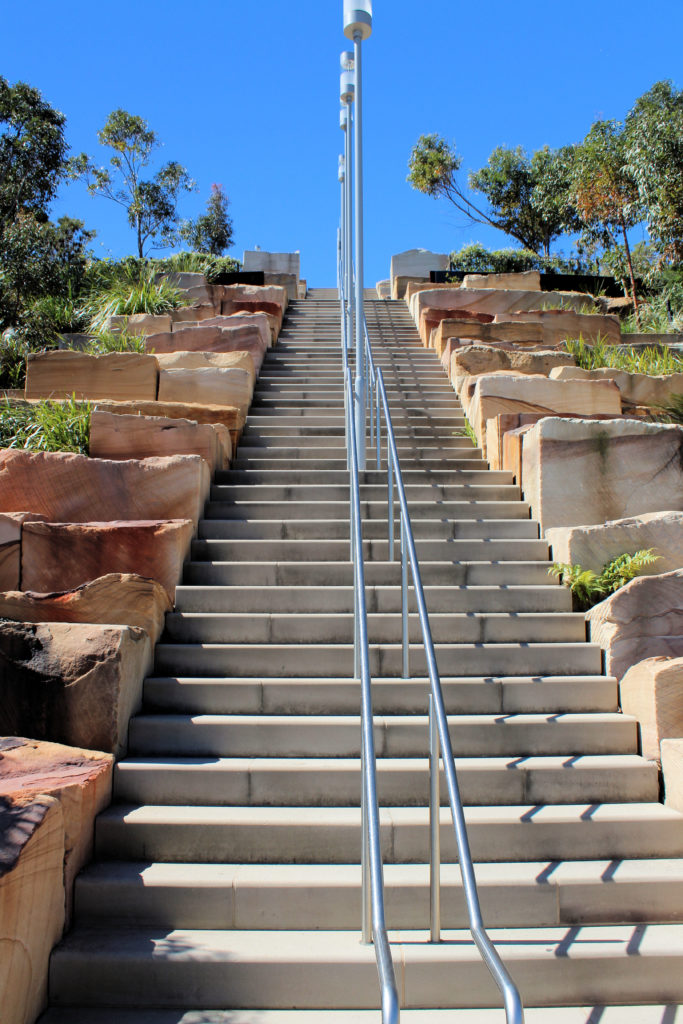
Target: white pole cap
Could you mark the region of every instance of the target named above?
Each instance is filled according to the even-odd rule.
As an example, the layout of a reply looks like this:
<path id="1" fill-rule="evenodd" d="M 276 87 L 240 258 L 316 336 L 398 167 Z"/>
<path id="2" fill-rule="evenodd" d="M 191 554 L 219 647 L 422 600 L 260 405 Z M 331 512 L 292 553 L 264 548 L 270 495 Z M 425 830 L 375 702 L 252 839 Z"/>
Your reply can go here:
<path id="1" fill-rule="evenodd" d="M 372 33 L 372 0 L 344 0 L 344 35 L 351 40 L 357 32 L 361 35 L 362 40 L 366 40 Z"/>
<path id="2" fill-rule="evenodd" d="M 343 51 L 340 55 L 340 65 L 342 70 L 347 71 L 354 71 L 354 53 L 350 51 Z"/>
<path id="3" fill-rule="evenodd" d="M 345 178 L 345 160 L 344 156 L 340 154 L 338 161 L 338 178 L 339 182 L 344 182 Z"/>
<path id="4" fill-rule="evenodd" d="M 355 73 L 350 71 L 343 71 L 340 76 L 340 98 L 342 103 L 349 104 L 354 102 L 355 94 Z"/>

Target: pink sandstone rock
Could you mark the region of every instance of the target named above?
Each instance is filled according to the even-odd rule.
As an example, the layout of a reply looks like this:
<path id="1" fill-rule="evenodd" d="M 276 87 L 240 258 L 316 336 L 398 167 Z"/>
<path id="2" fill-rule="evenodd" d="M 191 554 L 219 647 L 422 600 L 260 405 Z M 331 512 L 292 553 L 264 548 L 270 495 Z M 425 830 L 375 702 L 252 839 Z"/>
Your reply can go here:
<path id="1" fill-rule="evenodd" d="M 91 426 L 89 447 L 91 457 L 113 460 L 139 459 L 158 456 L 187 455 L 198 455 L 206 462 L 212 476 L 217 469 L 228 468 L 231 459 L 232 445 L 229 429 L 220 424 L 200 424 L 193 420 L 135 415 L 119 415 L 97 408 L 91 413 Z"/>
<path id="2" fill-rule="evenodd" d="M 0 591 L 19 589 L 20 580 L 20 565 L 21 533 L 23 521 L 32 520 L 43 521 L 45 517 L 28 512 L 20 511 L 12 513 L 0 513 Z"/>
<path id="3" fill-rule="evenodd" d="M 202 424 L 218 425 L 227 429 L 230 435 L 233 453 L 237 447 L 245 421 L 244 414 L 234 407 L 192 404 L 184 402 L 170 403 L 157 402 L 151 403 L 130 403 L 98 402 L 97 409 L 117 415 L 137 415 L 175 419 L 184 419 Z"/>
<path id="4" fill-rule="evenodd" d="M 146 341 L 147 352 L 207 351 L 216 352 L 226 352 L 243 351 L 252 353 L 256 375 L 259 374 L 267 348 L 259 328 L 251 324 L 227 328 L 212 327 L 148 337 Z"/>

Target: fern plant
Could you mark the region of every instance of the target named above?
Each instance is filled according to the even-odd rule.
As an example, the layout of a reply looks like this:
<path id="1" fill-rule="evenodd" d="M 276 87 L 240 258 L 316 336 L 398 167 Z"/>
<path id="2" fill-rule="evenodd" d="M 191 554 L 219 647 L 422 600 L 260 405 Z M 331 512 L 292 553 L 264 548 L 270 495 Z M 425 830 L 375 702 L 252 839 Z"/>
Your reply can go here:
<path id="1" fill-rule="evenodd" d="M 615 592 L 633 579 L 642 574 L 644 570 L 662 557 L 655 554 L 655 548 L 638 550 L 633 554 L 623 553 L 604 565 L 599 574 L 584 568 L 579 564 L 555 563 L 548 570 L 549 575 L 559 578 L 561 583 L 570 588 L 577 610 L 588 610 L 610 594 Z"/>

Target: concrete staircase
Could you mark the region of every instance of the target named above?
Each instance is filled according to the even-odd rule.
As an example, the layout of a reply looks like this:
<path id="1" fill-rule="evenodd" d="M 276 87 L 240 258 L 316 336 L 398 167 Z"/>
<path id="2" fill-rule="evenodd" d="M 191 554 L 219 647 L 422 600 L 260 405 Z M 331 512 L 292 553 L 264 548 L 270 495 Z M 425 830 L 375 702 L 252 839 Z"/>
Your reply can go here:
<path id="1" fill-rule="evenodd" d="M 47 1024 L 337 1024 L 380 1020 L 374 949 L 360 945 L 359 794 L 359 684 L 352 679 L 352 599 L 338 305 L 318 298 L 291 304 L 279 345 L 268 354 L 236 462 L 218 477 L 145 694 L 144 712 L 131 723 L 131 755 L 117 767 L 115 803 L 97 822 L 97 860 L 77 882 L 75 928 L 53 955 Z M 424 351 L 403 303 L 368 302 L 369 332 L 387 383 L 423 573 L 487 926 L 523 994 L 531 1024 L 651 1024 L 683 1019 L 683 874 L 683 818 L 659 803 L 657 767 L 639 758 L 636 721 L 618 713 L 616 682 L 602 674 L 600 649 L 585 642 L 584 616 L 571 614 L 569 594 L 548 577 L 548 549 L 508 473 L 490 471 L 463 432 L 463 414 L 433 353 Z M 385 475 L 368 470 L 361 487 L 388 922 L 405 1022 L 477 1024 L 504 1020 L 497 991 L 470 940 L 447 807 L 442 812 L 444 942 L 428 943 L 427 689 L 417 621 L 412 622 L 411 678 L 401 679 L 399 567 L 388 560 Z"/>

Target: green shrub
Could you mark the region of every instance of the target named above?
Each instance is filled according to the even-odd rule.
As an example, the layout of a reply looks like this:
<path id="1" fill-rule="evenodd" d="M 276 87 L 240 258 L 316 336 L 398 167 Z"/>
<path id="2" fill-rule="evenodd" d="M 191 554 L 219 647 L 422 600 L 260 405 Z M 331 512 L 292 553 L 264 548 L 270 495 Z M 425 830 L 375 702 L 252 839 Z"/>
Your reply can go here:
<path id="1" fill-rule="evenodd" d="M 624 553 L 603 566 L 600 575 L 579 565 L 572 565 L 568 563 L 554 563 L 548 571 L 549 575 L 559 578 L 562 584 L 571 590 L 575 607 L 579 610 L 588 610 L 610 594 L 615 592 L 631 580 L 642 574 L 643 569 L 657 561 L 661 556 L 654 554 L 654 549 L 643 549 L 632 554 Z"/>
<path id="2" fill-rule="evenodd" d="M 671 395 L 668 402 L 657 410 L 652 419 L 657 422 L 669 423 L 683 426 L 683 395 L 678 394 L 676 395 Z"/>
<path id="3" fill-rule="evenodd" d="M 91 403 L 77 401 L 73 397 L 62 403 L 49 401 L 27 404 L 15 404 L 6 399 L 0 405 L 0 447 L 52 452 L 72 452 L 88 454 L 89 446 Z"/>
<path id="4" fill-rule="evenodd" d="M 590 345 L 585 342 L 582 336 L 575 340 L 569 339 L 565 342 L 566 351 L 575 358 L 577 366 L 587 370 L 609 367 L 635 373 L 643 373 L 653 375 L 665 375 L 683 372 L 683 355 L 667 346 L 649 346 L 642 348 L 608 345 L 603 337 L 599 335 L 597 341 Z"/>
<path id="5" fill-rule="evenodd" d="M 124 331 L 117 333 L 102 329 L 98 334 L 93 335 L 85 347 L 81 350 L 90 355 L 98 355 L 119 352 L 132 352 L 142 354 L 148 354 L 145 346 L 146 336 L 134 335 Z"/>
<path id="6" fill-rule="evenodd" d="M 148 270 L 135 281 L 120 279 L 113 282 L 109 288 L 98 295 L 91 306 L 90 330 L 99 334 L 102 330 L 106 330 L 109 318 L 116 315 L 130 315 L 142 313 L 154 315 L 163 314 L 175 308 L 187 304 L 187 299 L 183 292 L 164 281 L 155 281 L 155 273 Z"/>
<path id="7" fill-rule="evenodd" d="M 27 347 L 23 338 L 10 331 L 0 339 L 0 389 L 23 389 L 25 382 Z"/>

